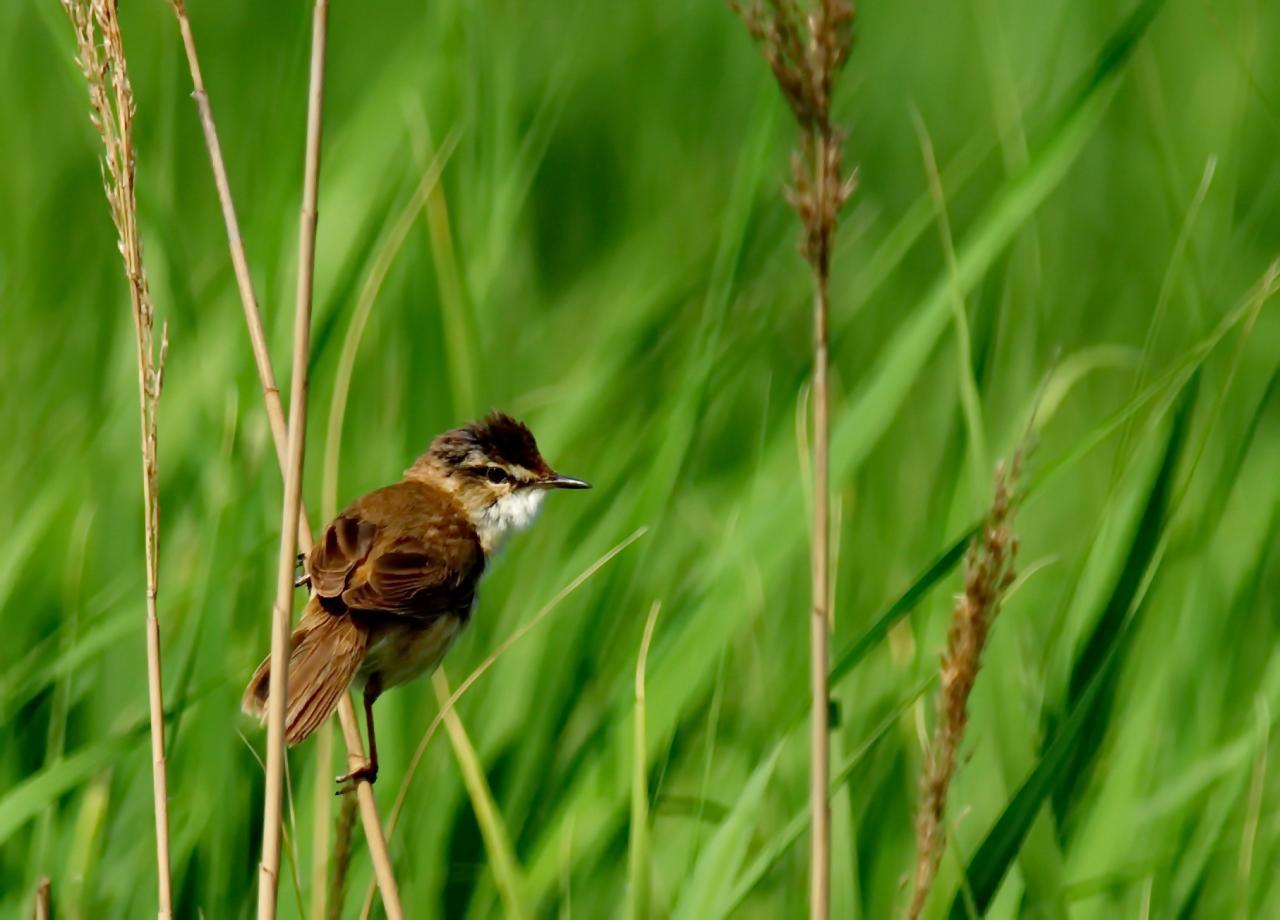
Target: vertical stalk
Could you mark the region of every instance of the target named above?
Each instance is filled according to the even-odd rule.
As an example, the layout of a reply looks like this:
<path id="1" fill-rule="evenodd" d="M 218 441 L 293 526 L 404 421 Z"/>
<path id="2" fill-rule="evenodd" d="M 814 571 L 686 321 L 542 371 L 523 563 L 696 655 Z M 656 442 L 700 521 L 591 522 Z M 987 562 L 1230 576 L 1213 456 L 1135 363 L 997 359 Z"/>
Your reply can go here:
<path id="1" fill-rule="evenodd" d="M 816 920 L 826 920 L 830 911 L 829 702 L 829 633 L 831 621 L 828 332 L 830 262 L 841 209 L 854 190 L 854 177 L 842 175 L 842 134 L 831 122 L 831 103 L 834 81 L 850 54 L 854 13 L 851 0 L 818 0 L 810 5 L 799 0 L 727 0 L 758 45 L 795 120 L 800 139 L 792 159 L 792 180 L 787 196 L 804 230 L 801 252 L 810 269 L 814 287 L 813 424 L 813 507 L 811 525 L 810 681 L 810 916 Z"/>
<path id="2" fill-rule="evenodd" d="M 317 730 L 314 757 L 316 768 L 313 789 L 313 824 L 310 879 L 310 917 L 323 919 L 328 913 L 328 898 L 329 894 L 328 873 L 332 837 L 330 829 L 332 814 L 333 793 L 331 768 L 333 757 L 334 740 L 332 723 L 328 722 Z M 345 832 L 350 836 L 352 820 L 347 820 Z M 345 843 L 349 852 L 350 839 Z"/>
<path id="3" fill-rule="evenodd" d="M 268 732 L 262 858 L 260 863 L 258 913 L 259 920 L 272 920 L 275 916 L 279 873 L 289 646 L 305 443 L 307 380 L 321 142 L 325 52 L 328 0 L 316 0 L 314 9 L 303 192 L 299 232 L 299 260 L 293 336 L 293 360 L 290 389 L 289 424 L 276 603 L 273 612 L 269 689 Z"/>
<path id="4" fill-rule="evenodd" d="M 212 110 L 205 90 L 193 36 L 182 0 L 174 0 L 173 5 L 178 20 L 191 73 L 198 108 L 225 223 L 234 267 L 270 427 L 282 474 L 287 470 L 288 438 L 284 413 L 266 345 L 266 339 L 258 303 L 254 293 Z M 362 821 L 387 915 L 393 920 L 403 915 L 381 824 L 373 795 L 359 795 L 359 786 L 369 787 L 366 781 L 360 781 L 357 789 Z M 348 760 L 357 766 L 364 761 L 364 754 L 354 707 L 348 694 L 339 701 L 338 712 L 348 750 Z M 304 552 L 310 551 L 312 543 L 304 501 L 299 498 L 298 547 Z M 313 56 L 318 50 L 313 41 Z"/>
<path id="5" fill-rule="evenodd" d="M 171 871 L 161 652 L 157 610 L 158 588 L 158 528 L 157 420 L 167 346 L 167 329 L 162 327 L 158 355 L 154 346 L 154 311 L 142 258 L 137 219 L 134 148 L 132 130 L 135 107 L 119 23 L 117 0 L 62 0 L 75 32 L 78 60 L 90 94 L 91 120 L 103 143 L 102 169 L 104 189 L 117 233 L 128 285 L 135 336 L 140 417 L 146 585 L 146 640 L 158 893 L 158 916 L 163 920 L 172 917 Z"/>
<path id="6" fill-rule="evenodd" d="M 34 906 L 34 920 L 50 920 L 51 914 L 50 898 L 51 890 L 51 881 L 46 875 L 40 879 L 36 890 Z"/>
<path id="7" fill-rule="evenodd" d="M 811 549 L 812 584 L 810 630 L 811 712 L 810 790 L 812 817 L 810 838 L 811 848 L 811 918 L 826 918 L 829 914 L 830 873 L 829 738 L 828 712 L 830 555 L 829 494 L 828 308 L 829 254 L 824 249 L 821 259 L 815 261 L 813 403 L 814 457 L 814 486 Z M 823 136 L 817 146 L 815 168 L 815 193 L 821 201 L 828 181 L 826 147 L 829 139 Z"/>
<path id="8" fill-rule="evenodd" d="M 158 512 L 155 485 L 155 424 L 153 415 L 149 430 L 144 437 L 144 443 L 149 443 L 150 456 L 143 460 L 148 472 L 144 475 L 144 503 L 148 509 L 146 544 L 147 548 L 146 635 L 148 663 L 148 690 L 153 782 L 153 808 L 157 846 L 158 898 L 158 916 L 163 920 L 172 917 L 171 864 L 169 840 L 167 761 L 165 750 L 161 650 L 157 612 L 158 582 L 157 550 Z"/>
<path id="9" fill-rule="evenodd" d="M 287 434 L 285 417 L 278 387 L 274 375 L 249 267 L 210 101 L 206 89 L 184 0 L 170 0 L 177 19 L 192 79 L 193 93 L 212 168 L 217 194 L 227 233 L 231 260 L 245 316 L 256 367 L 263 389 L 269 424 L 273 433 L 278 462 L 283 472 L 287 457 Z M 301 507 L 299 519 L 299 540 L 304 543 L 310 530 L 306 509 Z"/>
<path id="10" fill-rule="evenodd" d="M 117 179 L 122 213 L 117 222 L 130 286 L 138 367 L 144 519 L 144 541 L 146 580 L 146 634 L 148 669 L 148 693 L 153 784 L 153 810 L 155 826 L 158 894 L 158 916 L 163 920 L 172 917 L 171 865 L 168 809 L 167 760 L 165 750 L 161 646 L 157 612 L 158 590 L 158 530 L 157 415 L 167 343 L 167 329 L 163 329 L 158 359 L 153 360 L 152 339 L 154 317 L 142 264 L 140 242 L 137 230 L 131 129 L 133 102 L 128 86 L 124 55 L 113 2 L 100 7 L 109 13 L 111 24 L 105 28 L 107 49 L 118 69 L 117 90 L 117 129 L 120 133 L 124 181 Z M 121 82 L 129 94 L 127 100 L 120 95 Z"/>
<path id="11" fill-rule="evenodd" d="M 403 920 L 404 914 L 401 906 L 387 846 L 379 828 L 379 834 L 369 834 L 367 816 L 371 814 L 376 818 L 376 807 L 372 787 L 366 780 L 356 784 L 355 792 L 366 823 L 366 832 L 377 885 L 381 893 L 385 912 L 389 920 Z M 344 694 L 343 699 L 347 708 L 352 710 L 352 718 L 341 718 L 341 726 L 349 753 L 361 751 L 361 739 L 349 695 Z M 354 770 L 365 763 L 363 753 L 350 753 L 348 757 L 348 767 Z"/>

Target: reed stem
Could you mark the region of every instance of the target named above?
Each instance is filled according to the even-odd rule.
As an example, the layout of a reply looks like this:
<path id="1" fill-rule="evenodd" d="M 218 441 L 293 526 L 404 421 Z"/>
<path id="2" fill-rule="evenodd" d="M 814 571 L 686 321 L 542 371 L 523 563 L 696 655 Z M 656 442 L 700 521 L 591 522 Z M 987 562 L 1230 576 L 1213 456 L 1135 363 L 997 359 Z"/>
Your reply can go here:
<path id="1" fill-rule="evenodd" d="M 830 913 L 829 700 L 829 635 L 832 623 L 830 562 L 831 554 L 829 447 L 828 319 L 831 257 L 841 209 L 854 190 L 854 176 L 842 174 L 843 137 L 830 118 L 834 81 L 850 54 L 854 13 L 850 0 L 820 0 L 809 5 L 798 0 L 728 0 L 757 43 L 796 122 L 799 138 L 792 159 L 792 180 L 786 195 L 801 222 L 804 234 L 800 250 L 809 266 L 814 290 L 812 398 L 813 439 L 813 505 L 811 523 L 810 690 L 810 917 L 825 920 Z"/>
<path id="2" fill-rule="evenodd" d="M 172 917 L 172 902 L 167 773 L 160 638 L 157 612 L 159 523 L 157 456 L 157 420 L 167 346 L 167 327 L 162 326 L 158 354 L 154 342 L 154 311 L 142 257 L 137 215 L 133 118 L 136 111 L 119 24 L 117 0 L 62 0 L 75 32 L 78 62 L 88 85 L 92 121 L 103 143 L 103 185 L 117 232 L 129 290 L 137 359 L 144 520 L 146 636 L 154 818 L 156 843 L 158 916 L 163 920 Z"/>
<path id="3" fill-rule="evenodd" d="M 225 222 L 244 313 L 269 423 L 282 473 L 287 469 L 288 441 L 285 417 L 266 342 L 266 337 L 246 258 L 211 106 L 204 85 L 191 29 L 182 0 L 174 0 L 173 5 L 183 39 L 195 91 L 194 95 L 200 116 Z M 403 916 L 384 835 L 373 796 L 359 795 L 359 787 L 369 785 L 362 780 L 356 785 L 361 817 L 385 911 L 392 920 Z M 338 715 L 348 747 L 348 761 L 357 765 L 364 762 L 365 757 L 351 696 L 344 694 L 339 702 Z M 303 553 L 310 550 L 312 542 L 304 500 L 299 499 L 298 547 Z M 328 18 L 317 24 L 313 22 L 313 65 L 317 53 L 323 57 Z M 316 19 L 322 15 L 317 2 Z M 326 2 L 323 13 L 327 17 Z"/>
<path id="4" fill-rule="evenodd" d="M 275 918 L 279 867 L 289 648 L 306 429 L 307 373 L 309 349 L 322 126 L 327 0 L 316 0 L 314 11 L 303 190 L 299 232 L 299 259 L 294 324 L 288 436 L 276 603 L 273 610 L 267 728 L 266 788 L 264 810 L 262 860 L 260 864 L 258 917 L 263 920 Z"/>

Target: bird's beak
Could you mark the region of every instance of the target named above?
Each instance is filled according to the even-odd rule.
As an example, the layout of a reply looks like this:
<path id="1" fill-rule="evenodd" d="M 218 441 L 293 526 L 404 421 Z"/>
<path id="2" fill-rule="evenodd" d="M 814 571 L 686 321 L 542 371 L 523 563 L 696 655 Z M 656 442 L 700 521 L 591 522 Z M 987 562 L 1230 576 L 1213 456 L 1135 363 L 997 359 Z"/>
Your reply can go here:
<path id="1" fill-rule="evenodd" d="M 554 474 L 542 480 L 537 484 L 543 488 L 554 489 L 565 489 L 580 490 L 592 488 L 591 484 L 583 480 L 558 474 Z"/>

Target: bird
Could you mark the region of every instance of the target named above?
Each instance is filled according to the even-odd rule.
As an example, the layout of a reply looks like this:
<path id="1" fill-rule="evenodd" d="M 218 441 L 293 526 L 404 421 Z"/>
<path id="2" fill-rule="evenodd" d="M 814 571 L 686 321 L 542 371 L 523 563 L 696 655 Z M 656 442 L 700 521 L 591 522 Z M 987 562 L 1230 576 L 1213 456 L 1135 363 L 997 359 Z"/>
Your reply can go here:
<path id="1" fill-rule="evenodd" d="M 369 751 L 365 764 L 336 779 L 341 784 L 377 780 L 378 766 L 373 704 L 384 691 L 435 670 L 469 621 L 482 573 L 510 535 L 534 522 L 550 489 L 590 489 L 586 481 L 557 473 L 542 456 L 528 426 L 502 411 L 495 412 L 437 436 L 397 482 L 358 498 L 327 525 L 309 553 L 299 559 L 304 569 L 298 584 L 309 586 L 311 596 L 290 640 L 285 727 L 285 743 L 296 746 L 322 725 L 349 689 L 362 690 Z M 264 723 L 269 708 L 270 655 L 258 665 L 243 696 L 242 709 Z"/>

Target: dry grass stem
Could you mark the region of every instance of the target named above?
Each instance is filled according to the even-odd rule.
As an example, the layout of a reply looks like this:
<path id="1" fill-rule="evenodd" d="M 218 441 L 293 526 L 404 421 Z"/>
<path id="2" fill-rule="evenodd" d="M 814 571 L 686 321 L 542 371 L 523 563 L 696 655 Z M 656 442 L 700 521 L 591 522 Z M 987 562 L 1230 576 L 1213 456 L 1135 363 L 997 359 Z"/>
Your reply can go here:
<path id="1" fill-rule="evenodd" d="M 811 549 L 810 673 L 811 681 L 810 795 L 812 814 L 811 831 L 810 916 L 825 919 L 829 914 L 830 862 L 828 679 L 829 668 L 830 586 L 828 331 L 830 262 L 841 209 L 854 191 L 855 175 L 842 169 L 843 135 L 830 119 L 834 81 L 848 58 L 852 43 L 853 7 L 849 0 L 822 0 L 808 5 L 796 0 L 728 0 L 757 43 L 797 123 L 800 140 L 792 157 L 792 180 L 786 196 L 799 217 L 804 233 L 801 250 L 811 269 L 814 284 L 813 451 L 813 507 Z"/>
<path id="2" fill-rule="evenodd" d="M 936 725 L 924 758 L 916 830 L 917 845 L 914 885 L 908 916 L 914 920 L 921 913 L 945 847 L 945 818 L 948 789 L 956 769 L 957 755 L 968 721 L 967 703 L 981 665 L 981 658 L 992 624 L 1015 577 L 1017 542 L 1011 531 L 1015 507 L 1011 496 L 1020 472 L 1021 454 L 1016 454 L 1007 470 L 1002 463 L 996 470 L 992 504 L 980 534 L 974 540 L 966 557 L 964 590 L 956 600 L 945 649 L 941 661 Z"/>
<path id="3" fill-rule="evenodd" d="M 329 920 L 341 920 L 353 848 L 354 824 L 359 800 L 350 796 L 344 796 L 337 823 L 332 868 L 328 886 L 327 904 L 320 903 L 318 912 L 313 909 L 312 916 Z M 331 799 L 332 795 L 326 792 L 326 796 Z"/>
<path id="4" fill-rule="evenodd" d="M 34 914 L 35 920 L 51 920 L 51 882 L 47 876 L 41 878 L 36 888 L 34 907 Z"/>
<path id="5" fill-rule="evenodd" d="M 403 915 L 386 840 L 378 824 L 378 834 L 369 833 L 369 815 L 373 815 L 376 821 L 376 805 L 371 784 L 366 781 L 356 783 L 355 792 L 365 824 L 367 841 L 373 865 L 376 884 L 381 894 L 384 908 L 388 920 L 403 920 Z M 340 720 L 348 752 L 362 750 L 360 734 L 353 712 L 353 718 Z M 348 755 L 348 769 L 355 770 L 366 762 L 361 753 Z M 349 702 L 349 696 L 343 696 Z"/>
<path id="6" fill-rule="evenodd" d="M 311 899 L 308 916 L 320 918 L 328 915 L 328 883 L 329 875 L 332 803 L 334 799 L 332 781 L 333 740 L 334 741 L 333 725 L 329 723 L 320 727 L 315 734 L 316 739 L 314 755 L 316 771 L 313 781 L 312 802 L 313 822 L 311 860 Z M 346 830 L 348 834 L 353 832 L 356 801 L 347 796 L 343 798 L 343 813 L 350 812 Z M 350 852 L 350 839 L 344 844 Z M 342 846 L 343 842 L 340 838 L 335 845 Z M 340 815 L 340 823 L 345 815 Z"/>
<path id="7" fill-rule="evenodd" d="M 263 390 L 269 424 L 273 433 L 279 464 L 284 468 L 287 455 L 286 421 L 279 390 L 274 375 L 249 267 L 210 101 L 205 87 L 192 31 L 183 0 L 169 0 L 177 18 L 192 80 L 194 98 L 208 151 L 217 194 L 227 233 L 232 264 L 243 307 L 255 362 Z M 303 533 L 311 533 L 306 510 L 301 508 L 299 521 L 300 541 Z"/>
<path id="8" fill-rule="evenodd" d="M 327 0 L 317 0 L 314 10 L 303 193 L 299 233 L 299 261 L 294 325 L 287 456 L 284 469 L 284 492 L 276 602 L 273 610 L 267 729 L 266 784 L 263 823 L 263 841 L 259 877 L 258 920 L 275 918 L 279 868 L 289 646 L 296 563 L 306 425 L 307 380 L 322 124 Z"/>
<path id="9" fill-rule="evenodd" d="M 273 439 L 283 475 L 288 453 L 285 417 L 266 344 L 264 328 L 252 285 L 212 113 L 204 87 L 189 22 L 180 0 L 173 5 L 183 36 L 199 111 L 226 225 L 241 298 Z M 377 875 L 388 917 L 400 916 L 399 895 L 390 868 L 385 839 L 372 795 L 358 797 L 362 822 L 373 859 L 387 861 Z M 348 746 L 348 760 L 357 764 L 365 760 L 354 708 L 349 696 L 345 694 L 339 702 L 338 713 L 345 740 L 355 746 Z M 311 536 L 304 502 L 299 502 L 298 548 L 304 552 L 311 548 Z M 313 54 L 323 54 L 327 4 L 317 4 L 314 30 L 322 37 L 319 46 L 313 40 Z"/>
<path id="10" fill-rule="evenodd" d="M 88 86 L 92 122 L 103 143 L 102 177 L 111 215 L 116 228 L 129 287 L 137 356 L 145 538 L 147 663 L 158 884 L 158 915 L 164 919 L 172 916 L 167 778 L 160 640 L 157 613 L 158 583 L 158 533 L 157 418 L 167 346 L 167 327 L 162 326 L 158 351 L 154 339 L 154 311 L 142 259 L 135 190 L 135 155 L 132 130 L 135 107 L 119 25 L 117 0 L 62 0 L 75 32 L 78 62 Z"/>

